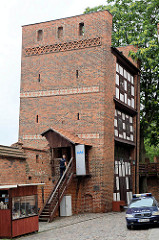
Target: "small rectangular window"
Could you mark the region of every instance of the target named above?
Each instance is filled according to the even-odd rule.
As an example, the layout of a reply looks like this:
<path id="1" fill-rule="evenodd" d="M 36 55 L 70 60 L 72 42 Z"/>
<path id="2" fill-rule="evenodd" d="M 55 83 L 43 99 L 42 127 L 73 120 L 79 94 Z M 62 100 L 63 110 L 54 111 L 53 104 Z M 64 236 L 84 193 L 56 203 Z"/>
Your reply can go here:
<path id="1" fill-rule="evenodd" d="M 43 30 L 38 30 L 37 35 L 37 41 L 42 41 L 43 39 Z"/>
<path id="2" fill-rule="evenodd" d="M 38 76 L 38 82 L 40 82 L 40 73 Z"/>
<path id="3" fill-rule="evenodd" d="M 77 120 L 80 120 L 80 116 L 78 112 L 77 115 Z"/>
<path id="4" fill-rule="evenodd" d="M 36 116 L 36 122 L 38 123 L 39 122 L 39 118 L 37 114 Z"/>
<path id="5" fill-rule="evenodd" d="M 36 163 L 39 163 L 39 155 L 36 155 Z"/>
<path id="6" fill-rule="evenodd" d="M 63 36 L 63 27 L 58 27 L 58 38 L 62 38 Z"/>
<path id="7" fill-rule="evenodd" d="M 80 36 L 84 36 L 85 28 L 84 27 L 84 23 L 79 23 L 79 34 Z"/>
<path id="8" fill-rule="evenodd" d="M 79 74 L 78 70 L 76 70 L 76 78 L 78 78 Z"/>

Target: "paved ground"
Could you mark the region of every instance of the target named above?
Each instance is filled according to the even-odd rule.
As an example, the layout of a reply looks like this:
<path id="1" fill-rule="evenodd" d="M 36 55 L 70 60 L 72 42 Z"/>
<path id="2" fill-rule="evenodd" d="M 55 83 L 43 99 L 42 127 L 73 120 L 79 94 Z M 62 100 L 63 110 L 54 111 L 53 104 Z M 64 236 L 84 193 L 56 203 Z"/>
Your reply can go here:
<path id="1" fill-rule="evenodd" d="M 133 230 L 127 230 L 125 220 L 125 213 L 104 213 L 102 214 L 86 214 L 75 216 L 63 218 L 56 219 L 51 223 L 40 223 L 39 233 L 32 234 L 16 239 L 23 240 L 55 240 L 159 240 L 159 228 L 149 228 Z"/>

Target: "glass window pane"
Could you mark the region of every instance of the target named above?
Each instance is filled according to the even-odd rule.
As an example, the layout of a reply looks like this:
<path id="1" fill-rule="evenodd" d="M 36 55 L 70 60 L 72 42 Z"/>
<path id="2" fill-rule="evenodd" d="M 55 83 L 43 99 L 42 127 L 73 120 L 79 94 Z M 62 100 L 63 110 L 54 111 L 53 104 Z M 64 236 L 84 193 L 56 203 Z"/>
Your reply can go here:
<path id="1" fill-rule="evenodd" d="M 119 64 L 119 71 L 122 76 L 123 76 L 123 69 Z"/>
<path id="2" fill-rule="evenodd" d="M 116 65 L 116 71 L 119 72 L 119 66 L 117 62 Z"/>
<path id="3" fill-rule="evenodd" d="M 131 93 L 134 97 L 134 88 L 135 87 L 131 86 Z"/>
<path id="4" fill-rule="evenodd" d="M 26 199 L 26 215 L 28 216 L 32 215 L 37 214 L 37 196 L 33 195 L 34 196 L 27 196 Z"/>
<path id="5" fill-rule="evenodd" d="M 125 94 L 125 102 L 127 105 L 127 94 L 125 92 L 124 96 Z"/>
<path id="6" fill-rule="evenodd" d="M 127 90 L 127 81 L 124 81 L 124 88 L 126 92 Z"/>
<path id="7" fill-rule="evenodd" d="M 14 219 L 28 217 L 33 215 L 37 215 L 38 213 L 38 212 L 37 195 L 34 195 L 30 196 L 26 196 L 15 198 L 12 199 L 12 218 Z"/>
<path id="8" fill-rule="evenodd" d="M 12 219 L 16 219 L 20 217 L 20 198 L 16 198 L 18 197 L 12 199 Z"/>
<path id="9" fill-rule="evenodd" d="M 131 85 L 128 81 L 127 88 L 128 95 L 130 98 L 131 94 Z"/>
<path id="10" fill-rule="evenodd" d="M 127 72 L 128 71 L 124 70 L 124 76 L 127 80 Z"/>
<path id="11" fill-rule="evenodd" d="M 120 91 L 122 91 L 123 93 L 124 89 L 124 80 L 120 75 Z"/>
<path id="12" fill-rule="evenodd" d="M 20 200 L 20 217 L 25 217 L 26 215 L 26 197 L 21 197 Z"/>
<path id="13" fill-rule="evenodd" d="M 134 78 L 135 77 L 131 76 L 131 83 L 134 84 Z"/>
<path id="14" fill-rule="evenodd" d="M 9 202 L 9 198 L 8 191 L 6 190 L 1 190 L 0 193 L 0 209 L 8 209 L 9 205 L 8 207 Z"/>
<path id="15" fill-rule="evenodd" d="M 119 76 L 120 75 L 116 74 L 116 84 L 119 85 Z"/>
<path id="16" fill-rule="evenodd" d="M 116 87 L 116 98 L 120 99 L 119 98 L 119 88 Z"/>
<path id="17" fill-rule="evenodd" d="M 128 81 L 130 81 L 130 74 L 128 72 Z"/>
<path id="18" fill-rule="evenodd" d="M 124 95 L 122 94 L 120 94 L 120 100 L 123 101 L 124 101 Z"/>

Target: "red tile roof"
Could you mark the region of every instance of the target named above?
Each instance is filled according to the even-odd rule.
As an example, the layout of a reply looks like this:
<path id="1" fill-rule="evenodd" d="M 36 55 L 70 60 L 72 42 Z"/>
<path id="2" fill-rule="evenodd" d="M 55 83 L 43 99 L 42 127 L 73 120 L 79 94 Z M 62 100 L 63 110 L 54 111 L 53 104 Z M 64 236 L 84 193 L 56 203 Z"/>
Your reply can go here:
<path id="1" fill-rule="evenodd" d="M 90 146 L 92 146 L 86 142 L 82 139 L 78 137 L 78 136 L 67 131 L 62 129 L 57 129 L 49 128 L 49 129 L 45 131 L 40 135 L 45 136 L 46 133 L 50 131 L 56 132 L 58 134 L 69 141 L 70 142 L 74 144 L 82 144 Z"/>

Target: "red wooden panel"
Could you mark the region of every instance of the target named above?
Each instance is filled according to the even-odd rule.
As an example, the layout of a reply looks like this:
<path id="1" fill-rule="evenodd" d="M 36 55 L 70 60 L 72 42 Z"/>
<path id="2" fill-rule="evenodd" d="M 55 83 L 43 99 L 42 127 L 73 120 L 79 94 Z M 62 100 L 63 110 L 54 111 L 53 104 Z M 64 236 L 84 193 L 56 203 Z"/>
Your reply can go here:
<path id="1" fill-rule="evenodd" d="M 12 222 L 12 237 L 18 236 L 29 233 L 36 231 L 38 231 L 39 227 L 38 216 L 34 216 L 32 217 L 31 217 L 15 220 Z"/>
<path id="2" fill-rule="evenodd" d="M 23 187 L 19 187 L 14 189 L 12 189 L 12 197 L 18 197 L 30 195 L 36 195 L 37 193 L 37 186 L 27 186 Z"/>
<path id="3" fill-rule="evenodd" d="M 5 210 L 0 210 L 0 237 L 11 237 L 11 210 L 9 209 Z"/>

